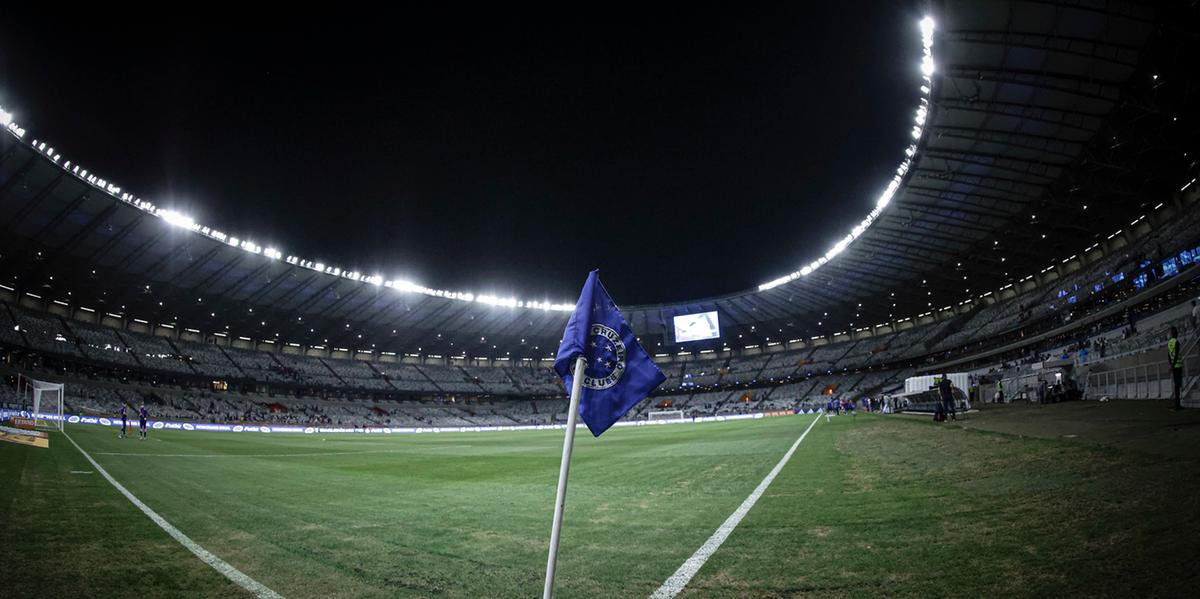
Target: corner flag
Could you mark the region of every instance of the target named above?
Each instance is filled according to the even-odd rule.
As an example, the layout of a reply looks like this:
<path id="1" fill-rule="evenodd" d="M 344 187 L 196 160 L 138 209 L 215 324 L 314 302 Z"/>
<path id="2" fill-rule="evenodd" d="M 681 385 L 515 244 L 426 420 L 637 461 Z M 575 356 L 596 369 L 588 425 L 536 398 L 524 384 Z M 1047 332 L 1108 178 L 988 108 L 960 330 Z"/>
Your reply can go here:
<path id="1" fill-rule="evenodd" d="M 597 271 L 592 271 L 587 278 L 574 311 L 567 323 L 555 363 L 555 370 L 564 381 L 570 397 L 546 572 L 542 599 L 552 599 L 558 550 L 565 504 L 565 499 L 577 417 L 581 415 L 592 433 L 598 437 L 666 379 L 640 345 L 599 280 Z"/>
<path id="2" fill-rule="evenodd" d="M 556 371 L 563 379 L 568 393 L 572 390 L 574 361 L 581 356 L 586 362 L 578 412 L 594 436 L 598 437 L 664 381 L 665 377 L 639 343 L 600 281 L 597 271 L 592 271 L 587 278 L 574 312 L 567 323 L 554 365 Z"/>

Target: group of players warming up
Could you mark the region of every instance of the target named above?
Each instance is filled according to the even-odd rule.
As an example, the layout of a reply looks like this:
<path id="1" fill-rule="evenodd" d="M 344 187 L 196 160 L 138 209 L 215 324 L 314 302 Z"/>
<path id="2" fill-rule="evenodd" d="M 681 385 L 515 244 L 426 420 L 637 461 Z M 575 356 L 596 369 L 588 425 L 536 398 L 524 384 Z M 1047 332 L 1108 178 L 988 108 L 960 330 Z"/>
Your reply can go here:
<path id="1" fill-rule="evenodd" d="M 139 417 L 139 439 L 144 441 L 147 437 L 148 429 L 147 411 L 144 404 L 139 407 L 138 413 Z M 123 439 L 127 437 L 128 424 L 127 415 L 127 406 L 123 403 L 120 410 L 121 428 L 118 437 Z"/>

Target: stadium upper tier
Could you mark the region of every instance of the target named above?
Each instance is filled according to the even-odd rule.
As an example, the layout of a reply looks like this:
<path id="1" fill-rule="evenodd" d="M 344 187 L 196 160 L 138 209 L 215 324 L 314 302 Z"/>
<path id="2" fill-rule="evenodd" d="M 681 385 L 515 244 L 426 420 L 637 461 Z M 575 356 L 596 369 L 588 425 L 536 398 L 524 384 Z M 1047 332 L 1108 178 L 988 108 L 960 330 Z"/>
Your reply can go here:
<path id="1" fill-rule="evenodd" d="M 904 152 L 893 182 L 881 182 L 881 197 L 864 202 L 875 210 L 831 253 L 757 289 L 679 304 L 622 307 L 632 327 L 652 352 L 677 354 L 671 323 L 674 315 L 714 310 L 720 314 L 721 339 L 686 344 L 689 352 L 802 347 L 812 342 L 840 342 L 956 320 L 976 306 L 1004 302 L 1070 277 L 1152 229 L 1147 220 L 1164 203 L 1171 204 L 1195 174 L 1196 100 L 1194 87 L 1170 84 L 1198 71 L 1188 37 L 1172 33 L 1172 11 L 1117 1 L 1096 6 L 1065 2 L 939 2 L 931 20 L 913 28 L 933 54 L 912 64 L 928 78 L 913 98 L 918 101 L 913 145 Z M 15 297 L 62 305 L 71 315 L 91 314 L 95 323 L 208 339 L 244 339 L 257 348 L 265 342 L 308 350 L 541 360 L 554 352 L 567 316 L 565 298 L 528 303 L 442 292 L 298 258 L 234 235 L 212 231 L 179 214 L 154 207 L 83 168 L 6 116 L 8 134 L 0 134 L 0 285 Z M 786 244 L 786 240 L 754 240 L 756 249 Z"/>

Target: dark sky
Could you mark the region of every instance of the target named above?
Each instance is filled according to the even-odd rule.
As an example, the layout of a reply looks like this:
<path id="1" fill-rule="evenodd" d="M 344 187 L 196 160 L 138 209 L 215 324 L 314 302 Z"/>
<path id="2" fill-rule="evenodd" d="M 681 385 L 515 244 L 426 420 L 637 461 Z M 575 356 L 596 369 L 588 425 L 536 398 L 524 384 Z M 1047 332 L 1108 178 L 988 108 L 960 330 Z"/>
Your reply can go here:
<path id="1" fill-rule="evenodd" d="M 920 50 L 917 3 L 894 2 L 786 3 L 768 12 L 686 14 L 672 10 L 616 16 L 413 16 L 376 26 L 299 32 L 171 33 L 158 26 L 127 29 L 10 19 L 0 25 L 0 101 L 34 137 L 52 142 L 67 157 L 150 201 L 191 214 L 197 221 L 302 257 L 442 288 L 572 302 L 588 270 L 598 266 L 609 290 L 624 305 L 700 298 L 740 290 L 789 272 L 820 254 L 868 212 L 902 156 L 918 95 Z"/>

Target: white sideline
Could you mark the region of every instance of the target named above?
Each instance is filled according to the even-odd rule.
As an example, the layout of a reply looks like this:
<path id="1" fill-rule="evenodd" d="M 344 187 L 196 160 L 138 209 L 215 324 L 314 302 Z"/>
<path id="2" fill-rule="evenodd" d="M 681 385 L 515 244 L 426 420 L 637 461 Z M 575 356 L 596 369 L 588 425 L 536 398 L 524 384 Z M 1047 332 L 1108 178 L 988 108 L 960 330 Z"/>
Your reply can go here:
<path id="1" fill-rule="evenodd" d="M 700 548 L 687 560 L 651 595 L 651 599 L 671 599 L 681 592 L 707 560 L 723 543 L 758 500 L 790 459 L 800 444 L 822 416 L 818 414 L 776 465 L 744 501 L 724 522 Z"/>
<path id="2" fill-rule="evenodd" d="M 178 542 L 219 573 L 261 599 L 283 599 L 281 595 L 251 578 L 231 565 L 211 553 L 185 535 L 142 502 L 118 482 L 67 434 L 64 430 L 63 434 L 106 480 L 148 517 Z"/>

